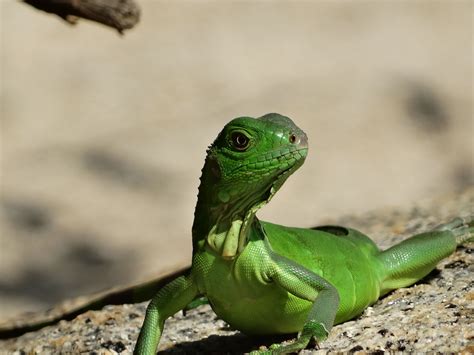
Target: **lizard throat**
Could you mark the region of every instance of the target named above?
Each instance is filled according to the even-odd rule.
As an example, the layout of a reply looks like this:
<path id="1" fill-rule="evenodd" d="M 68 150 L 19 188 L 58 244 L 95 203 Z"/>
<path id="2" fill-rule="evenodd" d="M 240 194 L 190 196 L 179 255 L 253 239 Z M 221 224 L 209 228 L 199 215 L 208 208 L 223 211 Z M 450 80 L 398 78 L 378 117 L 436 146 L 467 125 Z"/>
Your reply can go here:
<path id="1" fill-rule="evenodd" d="M 240 254 L 245 248 L 248 242 L 250 233 L 250 229 L 255 219 L 256 212 L 270 201 L 284 182 L 299 166 L 299 165 L 287 169 L 280 173 L 265 191 L 257 202 L 250 203 L 249 207 L 242 212 L 237 206 L 243 207 L 244 203 L 237 204 L 233 209 L 235 214 L 222 214 L 210 230 L 207 236 L 207 245 L 225 259 L 231 260 Z"/>

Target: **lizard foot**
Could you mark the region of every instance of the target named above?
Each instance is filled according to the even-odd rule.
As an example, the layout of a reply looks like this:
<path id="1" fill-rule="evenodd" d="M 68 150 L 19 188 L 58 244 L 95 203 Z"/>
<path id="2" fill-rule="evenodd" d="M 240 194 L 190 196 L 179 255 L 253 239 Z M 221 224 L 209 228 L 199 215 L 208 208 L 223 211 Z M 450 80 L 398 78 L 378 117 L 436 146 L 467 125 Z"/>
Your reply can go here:
<path id="1" fill-rule="evenodd" d="M 270 355 L 295 353 L 306 348 L 311 343 L 315 342 L 315 348 L 319 348 L 318 345 L 319 343 L 327 338 L 328 332 L 323 324 L 314 321 L 310 321 L 305 324 L 303 330 L 299 334 L 297 339 L 292 343 L 286 345 L 280 344 L 274 344 L 270 346 L 268 350 L 262 350 L 254 351 L 249 354 L 253 355 Z"/>
<path id="2" fill-rule="evenodd" d="M 474 241 L 474 216 L 467 216 L 469 217 L 461 218 L 459 217 L 447 223 L 439 225 L 435 230 L 440 231 L 449 231 L 453 233 L 456 239 L 456 244 L 460 245 L 466 242 Z"/>
<path id="3" fill-rule="evenodd" d="M 434 229 L 442 231 L 446 230 L 450 230 L 452 231 L 461 227 L 473 227 L 474 225 L 474 216 L 468 216 L 463 218 L 459 217 L 458 217 L 447 223 L 439 225 L 439 226 Z"/>

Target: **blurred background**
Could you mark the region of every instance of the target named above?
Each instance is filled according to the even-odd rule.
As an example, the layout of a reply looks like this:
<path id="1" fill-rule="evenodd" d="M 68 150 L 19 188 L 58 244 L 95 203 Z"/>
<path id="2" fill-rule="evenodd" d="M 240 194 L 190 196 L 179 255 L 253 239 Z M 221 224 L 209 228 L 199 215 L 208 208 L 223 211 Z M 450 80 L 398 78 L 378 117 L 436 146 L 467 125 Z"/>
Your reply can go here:
<path id="1" fill-rule="evenodd" d="M 26 311 L 42 309 L 67 298 L 143 279 L 191 259 L 191 227 L 198 184 L 206 149 L 227 121 L 241 115 L 259 116 L 272 111 L 290 116 L 310 137 L 310 153 L 305 164 L 258 216 L 276 223 L 309 227 L 347 214 L 357 214 L 389 206 L 409 208 L 422 199 L 450 193 L 474 185 L 473 142 L 473 3 L 469 1 L 278 1 L 166 1 L 138 0 L 142 13 L 140 23 L 122 37 L 109 28 L 84 20 L 71 27 L 55 16 L 38 11 L 18 1 L 1 1 L 1 82 L 0 319 Z"/>

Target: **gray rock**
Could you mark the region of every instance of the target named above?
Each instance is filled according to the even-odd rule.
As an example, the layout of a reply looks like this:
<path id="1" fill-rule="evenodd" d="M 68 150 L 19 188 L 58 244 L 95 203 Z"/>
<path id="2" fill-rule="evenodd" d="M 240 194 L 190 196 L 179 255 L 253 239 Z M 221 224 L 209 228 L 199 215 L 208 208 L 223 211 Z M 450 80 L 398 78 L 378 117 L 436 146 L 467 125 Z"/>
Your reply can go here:
<path id="1" fill-rule="evenodd" d="M 334 327 L 327 341 L 322 343 L 319 350 L 306 350 L 302 353 L 366 352 L 395 351 L 418 352 L 474 352 L 474 331 L 472 324 L 474 311 L 473 244 L 458 249 L 454 254 L 442 261 L 434 271 L 414 286 L 394 291 L 370 307 L 358 318 Z M 86 312 L 72 321 L 62 321 L 55 325 L 12 339 L 0 341 L 0 351 L 7 353 L 95 353 L 106 354 L 131 353 L 145 313 L 146 303 L 136 305 L 106 306 L 103 310 Z M 372 236 L 381 246 L 386 247 L 407 236 L 427 230 L 456 216 L 464 216 L 473 212 L 474 187 L 458 195 L 445 197 L 423 202 L 405 211 L 389 209 L 377 211 L 360 216 L 344 217 L 331 221 L 358 228 Z M 200 306 L 184 315 L 180 312 L 167 321 L 160 348 L 164 353 L 181 352 L 246 352 L 286 338 L 249 337 L 229 328 L 222 320 L 217 319 L 209 306 Z M 292 337 L 288 336 L 286 340 L 291 341 Z"/>

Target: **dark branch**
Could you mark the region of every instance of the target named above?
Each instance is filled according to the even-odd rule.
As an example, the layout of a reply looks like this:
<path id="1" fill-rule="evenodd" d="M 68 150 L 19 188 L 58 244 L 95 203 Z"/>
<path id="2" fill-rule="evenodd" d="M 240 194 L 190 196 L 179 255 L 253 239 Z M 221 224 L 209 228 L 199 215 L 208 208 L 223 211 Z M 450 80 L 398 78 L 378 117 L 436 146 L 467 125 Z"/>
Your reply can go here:
<path id="1" fill-rule="evenodd" d="M 129 29 L 138 23 L 140 16 L 140 10 L 137 4 L 132 0 L 24 0 L 22 1 L 40 10 L 55 14 L 62 18 L 69 23 L 75 24 L 79 18 L 82 18 L 97 22 L 116 29 L 121 35 L 125 29 Z"/>

